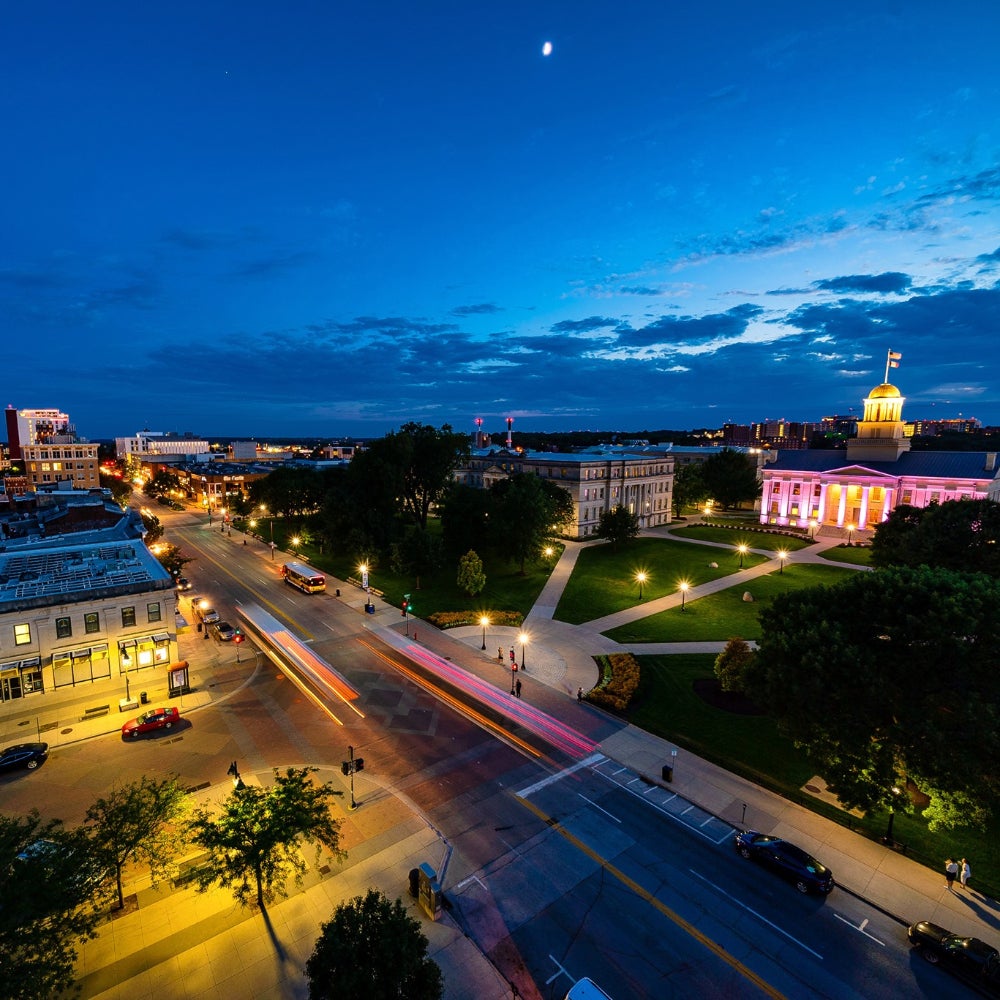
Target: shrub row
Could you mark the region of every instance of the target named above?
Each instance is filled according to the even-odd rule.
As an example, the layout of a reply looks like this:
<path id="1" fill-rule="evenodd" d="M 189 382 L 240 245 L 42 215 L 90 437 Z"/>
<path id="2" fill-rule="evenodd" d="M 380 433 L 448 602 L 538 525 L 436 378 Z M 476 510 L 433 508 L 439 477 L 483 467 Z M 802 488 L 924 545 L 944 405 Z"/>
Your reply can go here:
<path id="1" fill-rule="evenodd" d="M 639 686 L 640 670 L 638 662 L 631 653 L 616 653 L 598 657 L 598 663 L 601 669 L 601 679 L 598 685 L 586 695 L 588 701 L 616 712 L 623 712 L 627 709 Z"/>
<path id="2" fill-rule="evenodd" d="M 744 532 L 751 532 L 792 537 L 801 539 L 807 537 L 807 531 L 796 529 L 771 528 L 766 526 L 736 525 L 731 523 L 702 521 L 700 525 L 696 523 L 688 526 L 695 529 L 700 526 Z"/>
<path id="3" fill-rule="evenodd" d="M 426 618 L 429 623 L 442 630 L 461 626 L 474 625 L 479 626 L 483 611 L 466 610 L 465 611 L 435 612 Z M 490 626 L 509 626 L 518 627 L 523 623 L 524 617 L 522 613 L 513 611 L 491 611 L 488 615 Z"/>

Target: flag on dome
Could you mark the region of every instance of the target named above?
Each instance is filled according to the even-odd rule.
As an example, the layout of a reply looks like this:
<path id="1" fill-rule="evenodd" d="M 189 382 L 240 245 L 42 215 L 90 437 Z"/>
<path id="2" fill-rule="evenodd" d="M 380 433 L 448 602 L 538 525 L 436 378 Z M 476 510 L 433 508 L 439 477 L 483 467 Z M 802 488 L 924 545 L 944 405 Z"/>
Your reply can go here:
<path id="1" fill-rule="evenodd" d="M 889 367 L 894 368 L 899 368 L 899 362 L 902 358 L 902 354 L 898 352 L 889 351 Z"/>

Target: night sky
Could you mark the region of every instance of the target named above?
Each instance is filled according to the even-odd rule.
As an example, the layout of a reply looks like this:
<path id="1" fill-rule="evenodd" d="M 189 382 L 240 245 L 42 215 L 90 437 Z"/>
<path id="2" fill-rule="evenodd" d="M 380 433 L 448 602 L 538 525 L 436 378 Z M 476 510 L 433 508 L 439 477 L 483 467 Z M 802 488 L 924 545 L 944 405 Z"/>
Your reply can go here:
<path id="1" fill-rule="evenodd" d="M 398 2 L 36 2 L 5 5 L 0 45 L 3 144 L 0 273 L 5 406 L 63 409 L 86 438 L 129 435 L 143 428 L 246 437 L 380 435 L 409 421 L 503 433 L 508 415 L 518 430 L 694 428 L 774 418 L 806 420 L 850 412 L 883 377 L 888 349 L 903 355 L 891 378 L 907 399 L 904 418 L 969 417 L 1000 425 L 1000 4 L 975 0 L 792 2 Z"/>

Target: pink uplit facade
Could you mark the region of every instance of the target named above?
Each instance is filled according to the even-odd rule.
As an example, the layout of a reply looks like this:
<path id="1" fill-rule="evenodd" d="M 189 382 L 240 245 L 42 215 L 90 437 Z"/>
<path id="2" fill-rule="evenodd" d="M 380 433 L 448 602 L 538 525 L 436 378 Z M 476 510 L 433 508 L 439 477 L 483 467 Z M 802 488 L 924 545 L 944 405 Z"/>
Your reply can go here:
<path id="1" fill-rule="evenodd" d="M 864 418 L 858 424 L 858 436 L 848 442 L 846 453 L 837 451 L 779 451 L 775 460 L 764 467 L 760 515 L 761 524 L 802 528 L 814 533 L 835 530 L 860 539 L 888 517 L 899 504 L 922 507 L 951 500 L 986 499 L 1000 472 L 996 452 L 910 452 L 910 441 L 904 434 L 902 416 L 903 398 L 896 387 L 883 382 L 865 400 Z"/>

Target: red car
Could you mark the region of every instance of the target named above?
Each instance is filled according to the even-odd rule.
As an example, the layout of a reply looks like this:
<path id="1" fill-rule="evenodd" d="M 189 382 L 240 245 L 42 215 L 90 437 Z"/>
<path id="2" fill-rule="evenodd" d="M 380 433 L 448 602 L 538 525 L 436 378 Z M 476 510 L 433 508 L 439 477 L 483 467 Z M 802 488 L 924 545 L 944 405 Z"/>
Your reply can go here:
<path id="1" fill-rule="evenodd" d="M 159 729 L 168 729 L 179 722 L 180 717 L 178 709 L 174 707 L 152 709 L 135 719 L 125 723 L 122 727 L 123 736 L 135 737 L 142 733 Z"/>

